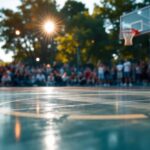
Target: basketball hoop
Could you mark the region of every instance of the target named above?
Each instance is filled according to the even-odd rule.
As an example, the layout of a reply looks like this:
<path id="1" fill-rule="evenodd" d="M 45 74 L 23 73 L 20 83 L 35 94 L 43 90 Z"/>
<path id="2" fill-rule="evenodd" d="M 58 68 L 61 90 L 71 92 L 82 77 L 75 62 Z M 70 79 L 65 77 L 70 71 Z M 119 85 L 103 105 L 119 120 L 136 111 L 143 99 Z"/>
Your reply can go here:
<path id="1" fill-rule="evenodd" d="M 123 29 L 122 33 L 124 40 L 124 44 L 125 46 L 129 46 L 133 45 L 133 38 L 140 33 L 139 32 L 139 31 L 135 29 L 134 29 L 126 28 L 128 29 Z"/>

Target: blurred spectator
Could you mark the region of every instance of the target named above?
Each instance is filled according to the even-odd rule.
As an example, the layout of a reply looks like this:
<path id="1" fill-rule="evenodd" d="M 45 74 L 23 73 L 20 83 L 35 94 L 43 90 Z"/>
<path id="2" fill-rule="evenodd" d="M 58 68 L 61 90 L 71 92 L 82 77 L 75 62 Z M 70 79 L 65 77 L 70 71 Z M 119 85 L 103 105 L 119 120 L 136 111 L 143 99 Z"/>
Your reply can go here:
<path id="1" fill-rule="evenodd" d="M 98 62 L 98 63 L 97 67 L 92 64 L 84 65 L 77 69 L 75 66 L 71 66 L 68 64 L 58 64 L 56 61 L 52 67 L 50 64 L 37 67 L 32 67 L 28 65 L 24 65 L 24 64 L 20 62 L 15 64 L 15 63 L 5 66 L 0 66 L 0 85 L 3 86 L 69 86 L 67 85 L 74 86 L 96 86 L 100 84 L 102 86 L 118 85 L 121 86 L 124 82 L 124 86 L 141 85 L 149 85 L 150 83 L 150 61 L 146 62 L 147 61 L 143 61 L 135 62 L 134 64 L 127 60 L 123 63 L 119 62 L 111 67 L 109 65 L 105 65 L 101 62 Z"/>
<path id="2" fill-rule="evenodd" d="M 99 83 L 102 84 L 104 83 L 105 76 L 104 75 L 104 71 L 105 67 L 103 63 L 102 65 L 101 61 L 99 64 L 98 62 L 98 75 Z"/>
<path id="3" fill-rule="evenodd" d="M 36 75 L 36 82 L 35 83 L 39 86 L 45 86 L 46 84 L 46 79 L 44 74 L 43 74 L 41 70 L 38 70 L 38 73 Z"/>
<path id="4" fill-rule="evenodd" d="M 11 84 L 11 78 L 9 73 L 8 72 L 4 72 L 1 79 L 1 82 L 3 86 L 10 86 Z"/>
<path id="5" fill-rule="evenodd" d="M 124 82 L 124 86 L 127 86 L 128 83 L 130 87 L 131 85 L 132 87 L 131 78 L 131 62 L 130 61 L 126 59 L 124 63 L 123 64 L 123 70 Z"/>
<path id="6" fill-rule="evenodd" d="M 47 86 L 54 86 L 55 84 L 54 74 L 52 72 L 48 75 L 47 80 Z"/>
<path id="7" fill-rule="evenodd" d="M 123 63 L 122 65 L 121 61 L 116 65 L 117 75 L 117 84 L 122 86 L 123 85 L 122 80 L 123 82 Z"/>

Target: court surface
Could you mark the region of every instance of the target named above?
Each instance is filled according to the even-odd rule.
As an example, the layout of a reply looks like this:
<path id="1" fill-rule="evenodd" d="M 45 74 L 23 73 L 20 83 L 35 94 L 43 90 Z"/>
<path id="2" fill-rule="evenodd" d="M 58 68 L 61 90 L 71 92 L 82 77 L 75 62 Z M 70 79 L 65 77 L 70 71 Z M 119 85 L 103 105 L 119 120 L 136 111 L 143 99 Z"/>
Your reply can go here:
<path id="1" fill-rule="evenodd" d="M 150 94 L 149 89 L 123 89 L 91 88 L 83 87 L 85 88 L 77 87 L 35 87 L 31 88 L 0 88 L 0 150 L 149 150 L 150 146 Z"/>

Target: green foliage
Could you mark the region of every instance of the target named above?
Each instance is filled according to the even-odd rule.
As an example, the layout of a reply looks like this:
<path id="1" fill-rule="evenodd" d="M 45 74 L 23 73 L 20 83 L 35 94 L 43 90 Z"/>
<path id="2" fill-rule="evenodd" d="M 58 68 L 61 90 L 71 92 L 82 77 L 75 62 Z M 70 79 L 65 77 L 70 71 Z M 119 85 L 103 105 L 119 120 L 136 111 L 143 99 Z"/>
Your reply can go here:
<path id="1" fill-rule="evenodd" d="M 49 62 L 50 58 L 49 51 L 47 47 L 49 43 L 46 39 L 46 38 L 42 32 L 42 23 L 48 18 L 53 18 L 53 16 L 58 16 L 58 12 L 56 8 L 56 4 L 55 1 L 49 1 L 51 0 L 43 1 L 38 1 L 38 3 L 32 0 L 25 0 L 27 1 L 22 1 L 22 4 L 18 7 L 18 11 L 16 12 L 11 11 L 6 9 L 1 10 L 2 15 L 3 13 L 3 18 L 1 22 L 3 29 L 2 27 L 1 34 L 1 40 L 5 41 L 3 48 L 7 51 L 11 50 L 15 52 L 15 58 L 19 60 L 33 60 L 34 63 L 36 57 L 41 57 L 41 62 Z M 20 30 L 20 35 L 15 34 L 16 30 Z"/>
<path id="2" fill-rule="evenodd" d="M 56 39 L 57 41 L 61 46 L 58 46 L 58 51 L 62 51 L 65 53 L 63 53 L 65 58 L 68 58 L 68 61 L 70 61 L 70 57 L 65 56 L 68 55 L 65 51 L 69 49 L 73 56 L 71 61 L 75 62 L 77 61 L 77 57 L 79 57 L 80 62 L 78 63 L 86 63 L 89 59 L 96 63 L 96 62 L 99 58 L 104 59 L 109 55 L 105 55 L 106 52 L 105 45 L 107 42 L 107 35 L 104 28 L 104 23 L 102 18 L 98 16 L 93 16 L 89 14 L 89 13 L 86 8 L 81 6 L 84 5 L 80 3 L 80 5 L 74 4 L 79 2 L 73 2 L 68 1 L 64 7 L 62 8 L 61 12 L 65 12 L 66 17 L 68 12 L 69 19 L 67 20 L 66 31 L 63 36 Z M 79 12 L 71 11 L 70 7 L 71 8 L 76 9 L 72 6 L 76 5 L 74 6 L 80 6 L 80 8 L 78 8 Z M 72 36 L 75 44 L 72 43 L 74 42 L 69 41 L 68 37 L 69 38 L 68 34 Z M 69 14 L 70 11 L 75 13 L 73 13 Z M 64 43 L 69 43 L 68 42 L 73 44 L 66 44 Z M 69 12 L 66 10 L 70 10 Z"/>

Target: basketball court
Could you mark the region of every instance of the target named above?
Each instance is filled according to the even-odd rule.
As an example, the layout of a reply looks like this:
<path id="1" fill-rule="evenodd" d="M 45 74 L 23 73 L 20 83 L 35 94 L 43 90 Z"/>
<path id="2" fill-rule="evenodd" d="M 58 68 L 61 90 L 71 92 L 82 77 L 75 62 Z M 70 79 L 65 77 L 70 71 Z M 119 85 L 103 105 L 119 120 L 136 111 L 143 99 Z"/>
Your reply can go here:
<path id="1" fill-rule="evenodd" d="M 70 87 L 34 87 L 32 88 L 1 88 L 0 93 L 0 149 L 3 150 L 75 150 L 79 149 L 82 150 L 100 150 L 98 149 L 111 150 L 136 150 L 140 149 L 144 150 L 148 150 L 150 146 L 150 96 L 149 89 L 129 89 L 124 88 L 122 89 L 106 88 Z"/>

